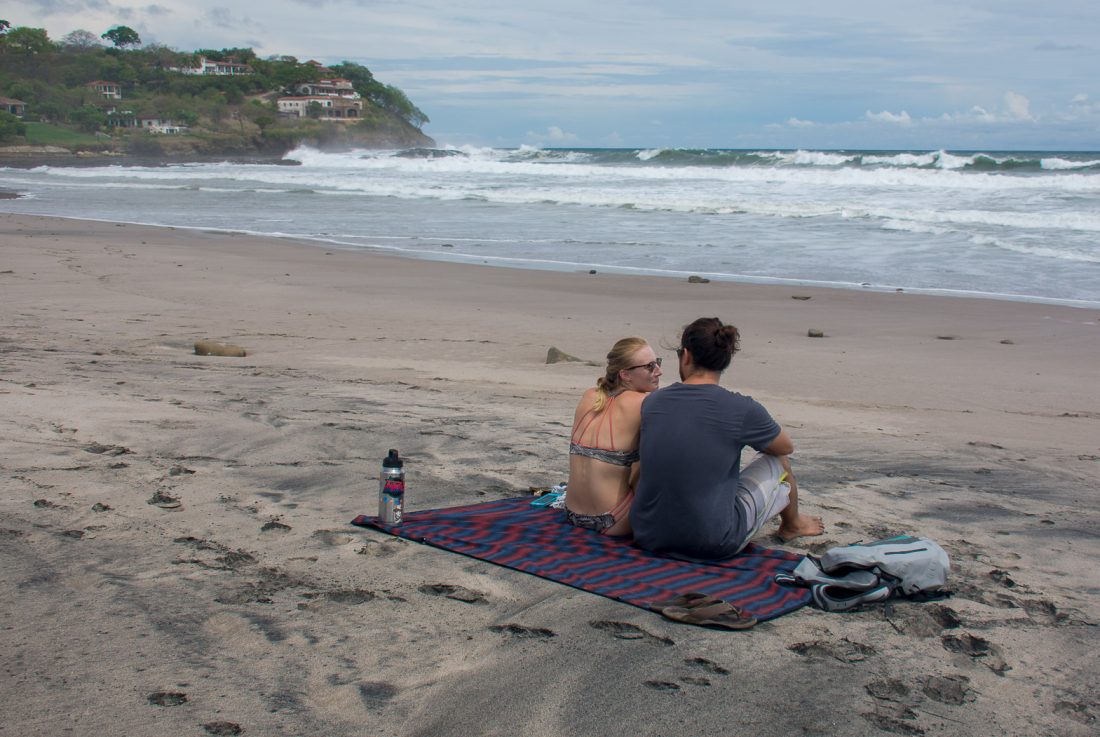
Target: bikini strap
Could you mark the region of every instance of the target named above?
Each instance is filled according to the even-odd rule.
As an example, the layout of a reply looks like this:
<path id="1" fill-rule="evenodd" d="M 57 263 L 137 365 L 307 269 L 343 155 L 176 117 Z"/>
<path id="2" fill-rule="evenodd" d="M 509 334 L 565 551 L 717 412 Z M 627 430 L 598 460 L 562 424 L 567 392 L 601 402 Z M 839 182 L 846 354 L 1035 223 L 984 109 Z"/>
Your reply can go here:
<path id="1" fill-rule="evenodd" d="M 579 432 L 579 438 L 582 438 L 590 425 L 601 413 L 611 411 L 615 399 L 622 392 L 618 392 L 609 396 L 607 404 L 599 414 L 590 409 L 584 414 L 588 417 L 588 421 Z M 608 414 L 608 423 L 610 438 L 610 450 L 615 451 L 613 431 L 613 414 Z M 597 434 L 593 441 L 593 446 L 598 447 L 600 434 L 598 425 L 597 430 Z M 570 438 L 575 442 L 578 440 L 578 431 L 575 428 Z"/>

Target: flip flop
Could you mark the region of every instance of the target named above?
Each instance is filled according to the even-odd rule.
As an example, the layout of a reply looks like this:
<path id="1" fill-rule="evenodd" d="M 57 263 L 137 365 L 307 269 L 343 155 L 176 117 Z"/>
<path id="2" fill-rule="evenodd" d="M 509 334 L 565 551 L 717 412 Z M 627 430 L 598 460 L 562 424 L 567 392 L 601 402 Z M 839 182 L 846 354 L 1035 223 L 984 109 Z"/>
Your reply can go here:
<path id="1" fill-rule="evenodd" d="M 702 605 L 718 603 L 720 600 L 703 593 L 697 592 L 686 592 L 673 599 L 669 600 L 650 602 L 649 605 L 650 610 L 663 614 L 666 609 L 674 607 L 689 609 Z"/>
<path id="2" fill-rule="evenodd" d="M 661 612 L 663 616 L 671 620 L 683 623 L 730 630 L 744 630 L 752 628 L 757 622 L 756 618 L 748 615 L 742 610 L 721 600 L 714 601 L 691 607 L 667 607 Z"/>

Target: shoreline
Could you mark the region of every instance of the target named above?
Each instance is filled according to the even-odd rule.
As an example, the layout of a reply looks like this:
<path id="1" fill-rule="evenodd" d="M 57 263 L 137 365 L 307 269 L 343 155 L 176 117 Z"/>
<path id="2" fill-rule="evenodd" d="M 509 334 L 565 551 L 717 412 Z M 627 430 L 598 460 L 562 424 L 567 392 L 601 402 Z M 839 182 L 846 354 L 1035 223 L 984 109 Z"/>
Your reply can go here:
<path id="1" fill-rule="evenodd" d="M 496 268 L 338 249 L 250 235 L 2 213 L 0 220 L 0 286 L 5 306 L 0 334 L 0 589 L 7 604 L 0 644 L 13 666 L 0 686 L 9 731 L 52 735 L 77 722 L 81 731 L 153 734 L 504 735 L 571 737 L 735 731 L 767 737 L 996 734 L 1090 737 L 1100 716 L 1100 573 L 1100 398 L 1095 391 L 1100 314 L 1060 305 L 639 276 Z M 392 446 L 405 458 L 410 511 L 515 497 L 566 478 L 569 423 L 578 396 L 601 373 L 598 365 L 546 362 L 550 346 L 597 364 L 618 337 L 640 334 L 668 361 L 679 327 L 701 315 L 718 315 L 742 330 L 742 349 L 721 384 L 757 397 L 793 436 L 802 507 L 825 520 L 826 535 L 782 545 L 767 527 L 756 542 L 802 554 L 903 533 L 928 535 L 950 554 L 952 598 L 924 604 L 900 600 L 841 615 L 806 608 L 738 634 L 680 625 L 638 608 L 349 524 L 376 507 L 378 464 Z M 205 339 L 241 345 L 246 357 L 196 356 L 193 343 Z"/>
<path id="2" fill-rule="evenodd" d="M 972 299 L 1030 304 L 1041 304 L 1087 310 L 1100 311 L 1100 301 L 1052 298 L 1026 295 L 932 288 L 919 288 L 865 283 L 829 282 L 779 277 L 736 275 L 703 271 L 692 272 L 679 270 L 664 271 L 599 264 L 581 264 L 489 256 L 447 254 L 417 251 L 381 245 L 357 246 L 330 239 L 264 233 L 250 230 L 195 226 L 178 226 L 143 222 L 56 215 L 27 215 L 25 216 L 108 224 L 122 223 L 132 226 L 235 235 L 272 239 L 316 248 L 336 248 L 345 252 L 387 255 L 418 261 L 430 261 L 526 271 L 551 271 L 565 273 L 582 273 L 683 280 L 701 278 L 713 282 L 792 288 L 796 287 L 866 293 L 901 294 L 958 299 Z M 24 194 L 14 191 L 0 190 L 0 200 L 25 198 Z M 540 267 L 540 263 L 553 265 Z"/>

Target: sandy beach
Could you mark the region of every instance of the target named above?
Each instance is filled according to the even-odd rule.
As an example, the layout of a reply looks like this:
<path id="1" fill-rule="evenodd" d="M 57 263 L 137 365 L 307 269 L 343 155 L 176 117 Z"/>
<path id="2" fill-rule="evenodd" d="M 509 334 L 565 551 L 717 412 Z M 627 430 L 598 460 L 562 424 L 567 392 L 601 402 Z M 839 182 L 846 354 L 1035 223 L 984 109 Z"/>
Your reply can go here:
<path id="1" fill-rule="evenodd" d="M 1032 303 L 499 268 L 413 260 L 240 235 L 0 214 L 0 613 L 2 734 L 523 736 L 660 735 L 1095 735 L 1100 723 L 1100 501 L 1100 312 Z M 581 362 L 545 363 L 549 347 L 598 364 L 614 340 L 632 333 L 647 338 L 668 363 L 681 325 L 714 314 L 742 329 L 742 348 L 722 384 L 758 398 L 793 435 L 804 510 L 825 518 L 825 536 L 781 545 L 769 532 L 757 541 L 804 554 L 901 533 L 927 534 L 950 552 L 954 597 L 933 603 L 894 602 L 840 615 L 806 608 L 739 634 L 678 625 L 642 609 L 349 524 L 353 516 L 377 511 L 377 471 L 388 447 L 405 455 L 410 511 L 512 497 L 566 479 L 569 424 L 577 397 L 602 370 Z M 196 356 L 193 343 L 205 339 L 240 345 L 246 357 Z"/>

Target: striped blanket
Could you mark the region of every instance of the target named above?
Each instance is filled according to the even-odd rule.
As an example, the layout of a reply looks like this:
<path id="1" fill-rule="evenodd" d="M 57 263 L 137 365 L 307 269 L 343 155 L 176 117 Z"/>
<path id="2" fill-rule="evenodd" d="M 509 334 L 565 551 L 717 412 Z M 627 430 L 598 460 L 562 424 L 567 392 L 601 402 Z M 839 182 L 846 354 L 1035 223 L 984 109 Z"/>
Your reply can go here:
<path id="1" fill-rule="evenodd" d="M 381 523 L 376 517 L 359 515 L 352 523 L 534 575 L 643 608 L 653 601 L 670 599 L 683 592 L 696 591 L 726 600 L 762 621 L 777 617 L 810 603 L 808 589 L 784 587 L 774 582 L 774 574 L 793 570 L 802 556 L 751 544 L 740 554 L 730 560 L 702 563 L 684 561 L 652 554 L 634 545 L 629 539 L 608 537 L 568 525 L 559 510 L 531 506 L 529 497 L 409 513 L 398 527 Z"/>

